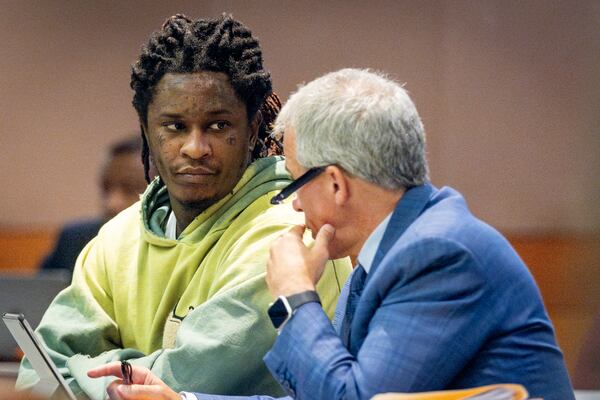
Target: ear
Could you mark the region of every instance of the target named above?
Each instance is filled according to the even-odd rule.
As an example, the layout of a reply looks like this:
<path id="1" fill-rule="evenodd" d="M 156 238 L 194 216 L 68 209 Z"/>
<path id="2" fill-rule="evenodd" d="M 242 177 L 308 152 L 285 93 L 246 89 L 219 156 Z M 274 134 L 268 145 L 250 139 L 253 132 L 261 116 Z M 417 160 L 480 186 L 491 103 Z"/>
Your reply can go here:
<path id="1" fill-rule="evenodd" d="M 263 119 L 263 117 L 261 112 L 259 109 L 259 112 L 258 110 L 250 123 L 250 127 L 249 145 L 250 151 L 252 151 L 257 143 L 259 129 L 262 123 Z"/>
<path id="2" fill-rule="evenodd" d="M 351 190 L 350 183 L 348 178 L 342 169 L 336 165 L 331 165 L 326 168 L 325 173 L 330 182 L 334 198 L 336 205 L 341 206 L 345 205 L 349 200 L 351 194 Z"/>

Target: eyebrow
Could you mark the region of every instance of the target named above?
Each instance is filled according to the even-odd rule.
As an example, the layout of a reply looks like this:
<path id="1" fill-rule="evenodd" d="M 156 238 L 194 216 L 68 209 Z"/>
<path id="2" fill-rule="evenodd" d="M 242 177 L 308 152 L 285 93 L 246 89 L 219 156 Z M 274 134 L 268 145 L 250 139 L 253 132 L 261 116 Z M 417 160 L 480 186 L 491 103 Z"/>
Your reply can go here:
<path id="1" fill-rule="evenodd" d="M 181 116 L 181 114 L 177 113 L 163 113 L 159 114 L 159 117 L 165 118 L 180 118 Z"/>

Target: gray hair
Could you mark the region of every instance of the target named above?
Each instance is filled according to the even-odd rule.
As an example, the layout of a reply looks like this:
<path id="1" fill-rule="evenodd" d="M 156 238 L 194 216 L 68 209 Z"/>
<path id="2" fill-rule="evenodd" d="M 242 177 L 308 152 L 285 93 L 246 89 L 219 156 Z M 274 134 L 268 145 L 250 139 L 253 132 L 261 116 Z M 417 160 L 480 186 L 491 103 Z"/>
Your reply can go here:
<path id="1" fill-rule="evenodd" d="M 351 174 L 367 181 L 389 189 L 408 188 L 425 183 L 428 179 L 428 168 L 425 156 L 425 137 L 423 125 L 414 104 L 402 86 L 383 75 L 367 70 L 343 69 L 325 75 L 301 87 L 291 96 L 278 115 L 274 132 L 279 135 L 287 128 L 293 128 L 296 134 L 296 156 L 299 164 L 307 168 L 336 164 Z"/>

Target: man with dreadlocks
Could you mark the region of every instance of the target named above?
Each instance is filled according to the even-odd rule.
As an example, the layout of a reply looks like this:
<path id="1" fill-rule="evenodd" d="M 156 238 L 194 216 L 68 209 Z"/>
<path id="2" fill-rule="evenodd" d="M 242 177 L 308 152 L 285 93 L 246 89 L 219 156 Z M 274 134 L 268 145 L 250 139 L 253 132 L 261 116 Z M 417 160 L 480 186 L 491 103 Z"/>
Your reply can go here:
<path id="1" fill-rule="evenodd" d="M 118 359 L 149 368 L 175 390 L 187 389 L 220 394 L 283 393 L 261 360 L 277 336 L 265 311 L 272 300 L 264 279 L 269 246 L 276 238 L 302 220 L 302 215 L 295 213 L 290 203 L 272 207 L 270 197 L 291 182 L 282 158 L 269 155 L 281 153 L 282 145 L 267 134 L 281 104 L 272 92 L 270 74 L 263 68 L 260 46 L 247 27 L 228 16 L 194 21 L 180 14 L 168 19 L 160 31 L 154 33 L 132 69 L 133 104 L 139 115 L 144 140 L 143 160 L 147 173 L 151 160 L 159 173 L 138 202 L 107 223 L 79 256 L 71 286 L 56 297 L 37 330 L 54 360 L 75 391 L 96 399 L 103 399 L 109 380 L 93 380 L 85 375 L 90 368 Z M 322 303 L 331 315 L 341 286 L 350 271 L 348 260 L 332 261 L 319 288 Z M 37 379 L 28 361 L 23 361 L 17 386 L 28 387 Z"/>

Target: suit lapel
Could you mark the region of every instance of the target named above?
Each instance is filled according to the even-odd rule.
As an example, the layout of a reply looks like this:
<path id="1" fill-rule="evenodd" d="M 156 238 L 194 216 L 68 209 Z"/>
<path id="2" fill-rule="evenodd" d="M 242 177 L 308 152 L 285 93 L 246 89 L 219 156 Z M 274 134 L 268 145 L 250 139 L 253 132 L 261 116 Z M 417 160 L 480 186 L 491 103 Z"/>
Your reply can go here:
<path id="1" fill-rule="evenodd" d="M 408 228 L 419 216 L 427 206 L 431 197 L 437 190 L 430 184 L 426 184 L 409 189 L 404 195 L 398 203 L 391 217 L 383 237 L 379 245 L 369 272 L 364 283 L 364 288 L 368 285 L 370 279 L 385 256 Z M 356 356 L 364 340 L 368 326 L 363 326 L 365 323 L 364 318 L 354 315 L 350 328 L 346 327 L 347 333 L 347 337 L 341 336 L 344 342 L 351 353 Z M 360 302 L 354 311 L 361 309 Z"/>

